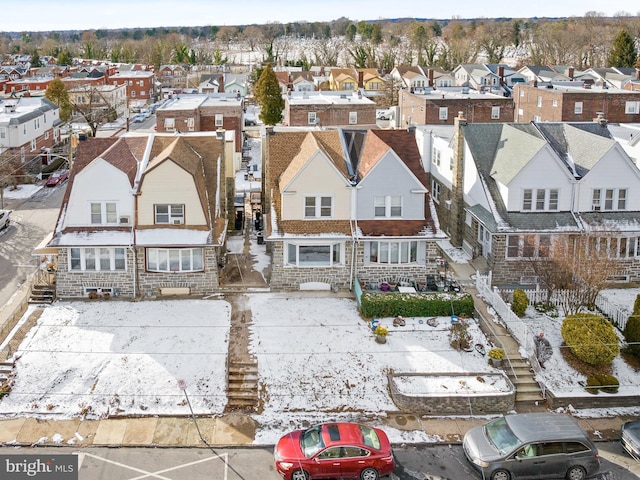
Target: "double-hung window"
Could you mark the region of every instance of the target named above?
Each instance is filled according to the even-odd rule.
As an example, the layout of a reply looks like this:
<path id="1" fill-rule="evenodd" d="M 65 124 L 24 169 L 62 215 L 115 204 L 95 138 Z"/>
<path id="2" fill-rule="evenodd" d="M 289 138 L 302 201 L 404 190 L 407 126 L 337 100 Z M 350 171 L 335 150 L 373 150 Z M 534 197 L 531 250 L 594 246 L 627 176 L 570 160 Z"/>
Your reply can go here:
<path id="1" fill-rule="evenodd" d="M 376 196 L 374 199 L 374 216 L 382 218 L 401 217 L 402 215 L 402 196 Z"/>
<path id="2" fill-rule="evenodd" d="M 286 244 L 286 254 L 285 263 L 290 266 L 310 267 L 342 265 L 344 263 L 342 254 L 343 250 L 343 243 L 338 243 L 307 245 L 292 243 Z"/>
<path id="3" fill-rule="evenodd" d="M 204 270 L 204 257 L 202 248 L 148 248 L 146 252 L 147 262 L 147 270 L 154 272 L 195 272 Z"/>
<path id="4" fill-rule="evenodd" d="M 304 213 L 304 218 L 308 219 L 319 218 L 331 218 L 333 215 L 333 197 L 329 196 L 305 196 Z"/>
<path id="5" fill-rule="evenodd" d="M 118 223 L 117 210 L 117 206 L 116 202 L 90 202 L 90 223 L 93 225 L 105 225 L 116 224 Z"/>
<path id="6" fill-rule="evenodd" d="M 402 264 L 415 263 L 417 260 L 417 241 L 374 241 L 369 243 L 369 260 L 371 263 L 386 264 Z"/>
<path id="7" fill-rule="evenodd" d="M 158 204 L 154 206 L 155 212 L 155 224 L 166 224 L 179 225 L 185 223 L 184 206 L 183 204 Z"/>

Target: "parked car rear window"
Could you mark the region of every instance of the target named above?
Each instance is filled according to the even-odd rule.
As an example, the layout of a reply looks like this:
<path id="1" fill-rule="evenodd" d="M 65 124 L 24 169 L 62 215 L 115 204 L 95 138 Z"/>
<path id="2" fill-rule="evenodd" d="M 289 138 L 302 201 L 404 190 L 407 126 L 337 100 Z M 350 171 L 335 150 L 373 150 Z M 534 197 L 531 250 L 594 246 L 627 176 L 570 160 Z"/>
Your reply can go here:
<path id="1" fill-rule="evenodd" d="M 375 449 L 380 449 L 380 441 L 378 436 L 374 429 L 366 426 L 360 426 L 361 431 L 363 436 L 363 442 L 365 445 Z"/>

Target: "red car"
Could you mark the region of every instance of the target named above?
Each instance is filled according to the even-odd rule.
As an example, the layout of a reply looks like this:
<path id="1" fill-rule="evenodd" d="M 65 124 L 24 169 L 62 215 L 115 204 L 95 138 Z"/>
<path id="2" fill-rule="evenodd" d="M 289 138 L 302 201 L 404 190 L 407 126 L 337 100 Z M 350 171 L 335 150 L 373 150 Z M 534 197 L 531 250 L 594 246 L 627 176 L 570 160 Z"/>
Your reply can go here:
<path id="1" fill-rule="evenodd" d="M 49 177 L 45 183 L 45 186 L 49 187 L 53 187 L 63 182 L 68 179 L 69 175 L 68 169 L 63 171 L 59 170 L 52 173 Z"/>
<path id="2" fill-rule="evenodd" d="M 312 427 L 306 430 L 298 430 L 287 434 L 279 440 L 274 450 L 275 468 L 285 480 L 308 480 L 336 478 L 368 480 L 376 480 L 383 476 L 391 474 L 394 469 L 394 459 L 389 440 L 385 432 L 379 429 L 355 423 L 327 423 Z"/>

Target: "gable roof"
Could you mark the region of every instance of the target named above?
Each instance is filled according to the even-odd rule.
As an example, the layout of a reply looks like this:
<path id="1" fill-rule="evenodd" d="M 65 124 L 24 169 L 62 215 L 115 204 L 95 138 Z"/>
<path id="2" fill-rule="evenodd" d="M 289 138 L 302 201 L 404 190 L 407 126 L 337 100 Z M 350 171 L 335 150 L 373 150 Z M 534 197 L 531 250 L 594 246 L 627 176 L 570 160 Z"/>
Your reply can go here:
<path id="1" fill-rule="evenodd" d="M 616 144 L 606 126 L 596 122 L 572 123 L 532 123 L 526 124 L 469 124 L 462 127 L 466 144 L 471 152 L 486 192 L 489 196 L 492 212 L 488 212 L 478 204 L 468 209 L 492 231 L 522 230 L 527 231 L 580 230 L 581 220 L 572 212 L 508 212 L 496 182 L 507 184 L 533 157 L 541 148 L 550 147 L 569 174 L 579 180 Z M 490 215 L 494 221 L 487 221 Z"/>
<path id="2" fill-rule="evenodd" d="M 422 160 L 414 135 L 404 130 L 368 130 L 364 146 L 358 165 L 358 172 L 363 174 L 371 169 L 383 155 L 391 149 L 400 159 L 423 186 L 427 189 L 428 177 L 422 165 Z M 358 227 L 364 236 L 404 236 L 437 235 L 441 233 L 432 215 L 432 200 L 430 194 L 425 194 L 424 212 L 425 220 L 393 220 L 389 219 L 379 220 L 358 220 Z M 369 157 L 375 159 L 370 162 Z"/>

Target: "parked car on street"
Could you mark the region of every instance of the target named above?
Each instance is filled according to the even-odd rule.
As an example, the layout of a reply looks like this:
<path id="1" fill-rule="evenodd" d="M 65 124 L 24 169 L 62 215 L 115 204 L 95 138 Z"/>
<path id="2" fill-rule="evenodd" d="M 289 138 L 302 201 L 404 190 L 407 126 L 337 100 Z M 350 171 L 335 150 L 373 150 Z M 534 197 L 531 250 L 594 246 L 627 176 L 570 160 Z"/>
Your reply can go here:
<path id="1" fill-rule="evenodd" d="M 10 218 L 11 210 L 0 210 L 0 230 L 5 228 L 9 226 L 10 222 Z"/>
<path id="2" fill-rule="evenodd" d="M 573 417 L 564 414 L 544 413 L 528 413 L 508 415 L 470 429 L 464 436 L 463 447 L 465 455 L 474 468 L 480 472 L 483 478 L 494 480 L 511 480 L 549 478 L 565 478 L 569 480 L 583 480 L 597 472 L 600 467 L 600 459 L 597 448 L 584 430 Z"/>
<path id="3" fill-rule="evenodd" d="M 383 430 L 355 423 L 327 423 L 314 426 L 305 430 L 297 430 L 283 436 L 276 445 L 274 452 L 275 467 L 284 480 L 310 480 L 322 478 L 336 478 L 368 480 L 376 480 L 380 477 L 391 474 L 394 469 L 394 459 L 389 440 Z"/>
<path id="4" fill-rule="evenodd" d="M 624 450 L 632 456 L 635 460 L 640 462 L 640 420 L 625 422 L 621 428 L 621 444 Z"/>
<path id="5" fill-rule="evenodd" d="M 69 170 L 57 170 L 50 175 L 46 181 L 45 184 L 46 187 L 54 187 L 66 181 L 69 177 Z"/>

